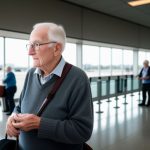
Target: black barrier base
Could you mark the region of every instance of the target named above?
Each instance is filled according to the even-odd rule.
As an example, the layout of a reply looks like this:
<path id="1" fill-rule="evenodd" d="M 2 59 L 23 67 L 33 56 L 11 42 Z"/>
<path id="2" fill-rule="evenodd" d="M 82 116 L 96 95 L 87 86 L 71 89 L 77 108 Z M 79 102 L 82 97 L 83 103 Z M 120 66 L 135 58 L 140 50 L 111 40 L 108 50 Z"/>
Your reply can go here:
<path id="1" fill-rule="evenodd" d="M 126 94 L 124 97 L 125 98 L 124 103 L 121 104 L 127 105 L 128 104 L 126 100 Z"/>
<path id="2" fill-rule="evenodd" d="M 112 108 L 118 109 L 121 107 L 118 106 L 116 106 Z"/>
<path id="3" fill-rule="evenodd" d="M 112 102 L 109 98 L 106 102 Z"/>
<path id="4" fill-rule="evenodd" d="M 121 104 L 127 105 L 129 103 L 125 102 Z"/>
<path id="5" fill-rule="evenodd" d="M 141 98 L 141 92 L 138 92 L 139 97 L 140 98 L 136 101 L 140 101 L 139 102 L 143 100 L 139 99 Z"/>
<path id="6" fill-rule="evenodd" d="M 98 111 L 95 113 L 103 113 L 103 111 Z"/>
<path id="7" fill-rule="evenodd" d="M 119 98 L 117 96 L 115 97 L 116 105 L 117 106 L 113 107 L 113 108 L 117 109 L 121 107 L 118 106 L 118 102 Z"/>

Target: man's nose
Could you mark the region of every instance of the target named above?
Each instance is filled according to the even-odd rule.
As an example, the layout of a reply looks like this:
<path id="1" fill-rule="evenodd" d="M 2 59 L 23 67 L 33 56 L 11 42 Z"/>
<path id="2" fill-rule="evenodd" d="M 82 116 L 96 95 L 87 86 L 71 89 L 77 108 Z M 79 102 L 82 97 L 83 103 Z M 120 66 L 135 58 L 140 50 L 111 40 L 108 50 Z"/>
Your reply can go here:
<path id="1" fill-rule="evenodd" d="M 28 55 L 34 55 L 35 53 L 35 52 L 34 48 L 29 48 L 28 53 Z"/>

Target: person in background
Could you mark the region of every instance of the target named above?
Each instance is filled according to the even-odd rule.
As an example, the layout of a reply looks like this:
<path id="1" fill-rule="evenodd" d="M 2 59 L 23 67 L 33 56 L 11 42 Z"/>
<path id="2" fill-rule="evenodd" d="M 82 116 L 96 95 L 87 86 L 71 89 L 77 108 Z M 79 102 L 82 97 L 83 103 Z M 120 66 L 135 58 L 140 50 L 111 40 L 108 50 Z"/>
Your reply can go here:
<path id="1" fill-rule="evenodd" d="M 6 70 L 7 72 L 7 74 L 4 80 L 3 81 L 4 84 L 6 88 L 5 95 L 6 95 L 5 98 L 7 107 L 8 105 L 8 110 L 7 115 L 9 115 L 13 112 L 15 105 L 14 99 L 14 95 L 17 90 L 16 83 L 16 79 L 15 75 L 12 71 L 12 69 L 9 65 Z"/>
<path id="2" fill-rule="evenodd" d="M 143 68 L 141 70 L 139 76 L 138 74 L 139 80 L 143 81 L 142 82 L 142 94 L 143 98 L 142 103 L 139 104 L 139 106 L 146 106 L 144 105 L 149 106 L 150 106 L 150 72 L 149 61 L 147 60 L 146 59 L 143 63 Z M 148 101 L 146 105 L 146 103 L 147 95 L 146 97 L 147 93 L 148 91 Z"/>
<path id="3" fill-rule="evenodd" d="M 22 150 L 66 150 L 83 150 L 84 141 L 85 142 L 89 139 L 92 133 L 93 125 L 93 107 L 92 98 L 89 80 L 84 71 L 74 65 L 69 72 L 61 85 L 59 89 L 40 117 L 36 115 L 45 98 L 47 97 L 54 84 L 58 78 L 62 76 L 63 69 L 66 63 L 62 55 L 65 46 L 66 40 L 66 34 L 62 26 L 52 23 L 39 23 L 34 26 L 32 31 L 30 35 L 29 43 L 27 46 L 28 53 L 33 59 L 33 68 L 31 68 L 27 74 L 24 85 L 19 102 L 19 105 L 15 107 L 14 111 L 7 121 L 6 128 L 7 135 L 12 136 L 19 136 L 19 149 Z"/>

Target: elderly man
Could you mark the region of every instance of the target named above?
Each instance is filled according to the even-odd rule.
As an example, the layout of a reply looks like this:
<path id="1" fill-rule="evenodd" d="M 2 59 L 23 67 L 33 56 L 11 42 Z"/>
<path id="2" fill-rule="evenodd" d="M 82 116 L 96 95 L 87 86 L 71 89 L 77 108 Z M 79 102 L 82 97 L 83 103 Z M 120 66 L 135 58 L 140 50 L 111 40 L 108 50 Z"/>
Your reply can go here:
<path id="1" fill-rule="evenodd" d="M 90 137 L 92 132 L 93 124 L 93 114 L 91 94 L 89 82 L 87 77 L 83 71 L 73 65 L 71 69 L 64 80 L 61 86 L 52 100 L 39 118 L 36 114 L 41 105 L 43 101 L 47 96 L 50 90 L 56 81 L 57 77 L 61 77 L 63 69 L 65 65 L 65 61 L 62 56 L 65 45 L 66 34 L 62 26 L 57 25 L 53 23 L 41 23 L 35 25 L 31 33 L 28 48 L 28 53 L 32 56 L 34 68 L 30 69 L 27 75 L 20 99 L 19 105 L 16 107 L 14 112 L 8 119 L 6 127 L 7 134 L 12 137 L 13 136 L 19 136 L 19 148 L 22 150 L 42 150 L 40 149 L 49 150 L 83 150 L 83 143 L 87 141 Z"/>
<path id="2" fill-rule="evenodd" d="M 150 61 L 146 60 L 143 62 L 143 66 L 144 66 L 141 70 L 139 75 L 139 79 L 142 80 L 142 91 L 143 99 L 141 104 L 138 105 L 141 106 L 146 106 L 144 105 L 149 106 L 150 106 L 150 71 L 149 62 Z M 145 104 L 146 102 L 146 98 L 147 98 L 146 94 L 148 91 L 148 100 L 147 104 Z"/>

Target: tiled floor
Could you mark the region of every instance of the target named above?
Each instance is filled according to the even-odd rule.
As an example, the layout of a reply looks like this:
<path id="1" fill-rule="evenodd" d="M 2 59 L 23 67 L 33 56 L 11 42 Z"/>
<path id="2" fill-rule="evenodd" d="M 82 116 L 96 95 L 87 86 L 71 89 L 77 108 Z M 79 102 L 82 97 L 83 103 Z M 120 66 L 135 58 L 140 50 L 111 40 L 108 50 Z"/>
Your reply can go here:
<path id="1" fill-rule="evenodd" d="M 136 94 L 132 97 L 128 94 L 127 99 L 128 105 L 123 105 L 124 99 L 123 97 L 119 97 L 119 99 L 118 103 L 120 107 L 119 109 L 114 109 L 115 104 L 115 100 L 113 99 L 112 98 L 112 102 L 108 103 L 104 100 L 103 99 L 101 106 L 103 112 L 104 110 L 104 113 L 100 114 L 96 113 L 98 109 L 98 105 L 97 102 L 94 102 L 94 126 L 93 133 L 91 138 L 88 142 L 93 148 L 95 150 L 150 150 L 150 108 L 144 107 L 138 107 L 138 106 L 139 101 L 136 101 L 139 99 L 138 94 Z M 0 138 L 4 137 L 5 131 L 4 133 L 6 119 L 8 118 L 6 116 L 2 111 L 0 106 Z"/>

